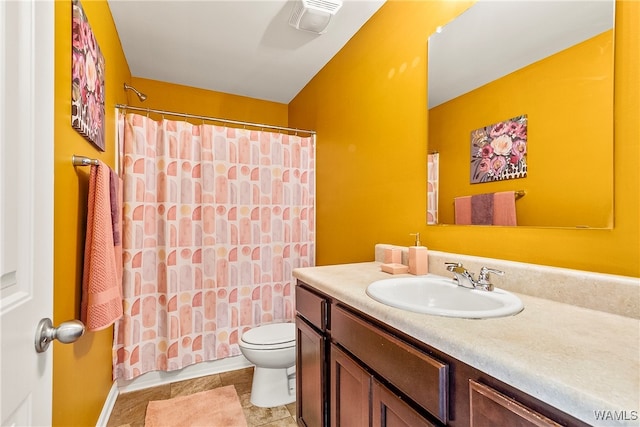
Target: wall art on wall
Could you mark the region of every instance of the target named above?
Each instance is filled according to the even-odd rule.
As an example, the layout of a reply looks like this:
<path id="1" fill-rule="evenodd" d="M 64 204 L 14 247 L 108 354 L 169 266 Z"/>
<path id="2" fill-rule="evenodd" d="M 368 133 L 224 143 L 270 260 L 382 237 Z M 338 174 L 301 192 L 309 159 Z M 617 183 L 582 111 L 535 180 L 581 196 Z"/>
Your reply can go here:
<path id="1" fill-rule="evenodd" d="M 527 177 L 527 115 L 521 115 L 516 117 L 477 129 L 471 132 L 470 184 L 513 179 Z"/>
<path id="2" fill-rule="evenodd" d="M 72 0 L 72 109 L 71 113 L 72 127 L 102 151 L 105 151 L 104 119 L 105 115 L 105 61 L 88 21 L 81 4 L 78 0 Z"/>

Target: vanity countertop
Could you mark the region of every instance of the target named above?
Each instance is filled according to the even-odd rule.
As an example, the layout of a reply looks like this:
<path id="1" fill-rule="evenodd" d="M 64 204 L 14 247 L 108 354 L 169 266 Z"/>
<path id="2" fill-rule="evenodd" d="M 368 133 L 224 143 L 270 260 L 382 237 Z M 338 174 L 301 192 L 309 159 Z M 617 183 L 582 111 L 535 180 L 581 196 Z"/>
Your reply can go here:
<path id="1" fill-rule="evenodd" d="M 391 275 L 381 271 L 379 261 L 294 269 L 294 276 L 320 291 L 518 389 L 592 425 L 640 425 L 640 320 L 518 293 L 526 308 L 516 316 L 478 320 L 443 317 L 410 312 L 379 303 L 366 295 L 366 287 L 373 281 L 403 276 L 416 277 L 407 274 Z M 596 419 L 595 411 L 605 411 L 609 419 L 604 421 Z"/>

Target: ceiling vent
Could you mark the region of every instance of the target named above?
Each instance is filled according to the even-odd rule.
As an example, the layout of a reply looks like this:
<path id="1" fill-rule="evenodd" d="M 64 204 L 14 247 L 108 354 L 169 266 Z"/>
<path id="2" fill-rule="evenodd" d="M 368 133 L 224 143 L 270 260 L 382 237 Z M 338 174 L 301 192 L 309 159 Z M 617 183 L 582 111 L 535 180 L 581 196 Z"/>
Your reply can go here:
<path id="1" fill-rule="evenodd" d="M 332 16 L 335 15 L 342 5 L 342 0 L 296 0 L 289 20 L 290 25 L 297 29 L 311 32 L 319 34 L 324 34 Z"/>

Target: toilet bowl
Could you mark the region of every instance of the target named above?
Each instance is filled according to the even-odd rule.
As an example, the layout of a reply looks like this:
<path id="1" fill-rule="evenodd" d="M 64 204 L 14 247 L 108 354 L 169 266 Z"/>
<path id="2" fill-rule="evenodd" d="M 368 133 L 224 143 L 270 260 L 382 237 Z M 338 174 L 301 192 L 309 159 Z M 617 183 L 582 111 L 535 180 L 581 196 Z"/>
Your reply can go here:
<path id="1" fill-rule="evenodd" d="M 296 340 L 295 323 L 275 323 L 256 327 L 242 334 L 239 343 L 240 349 L 245 358 L 255 365 L 250 401 L 254 405 L 260 407 L 272 407 L 279 406 L 294 402 L 296 397 L 295 386 L 295 363 L 296 353 L 295 348 Z"/>

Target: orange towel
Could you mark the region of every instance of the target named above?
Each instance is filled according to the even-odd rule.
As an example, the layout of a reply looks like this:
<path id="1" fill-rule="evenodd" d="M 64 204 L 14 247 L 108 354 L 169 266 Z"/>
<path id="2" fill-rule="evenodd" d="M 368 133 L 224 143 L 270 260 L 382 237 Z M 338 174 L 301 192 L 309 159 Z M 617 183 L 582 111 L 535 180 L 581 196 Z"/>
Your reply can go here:
<path id="1" fill-rule="evenodd" d="M 515 200 L 515 191 L 506 191 L 504 192 L 497 192 L 494 194 L 493 207 L 493 225 L 510 226 L 516 226 L 517 222 Z"/>
<path id="2" fill-rule="evenodd" d="M 457 197 L 454 199 L 455 209 L 455 224 L 460 225 L 471 225 L 471 196 L 463 196 L 461 197 Z"/>
<path id="3" fill-rule="evenodd" d="M 119 200 L 121 192 L 116 190 L 121 186 L 119 178 L 114 192 L 111 187 L 111 169 L 101 162 L 96 166 L 91 166 L 89 189 L 82 290 L 81 313 L 81 319 L 85 324 L 88 331 L 95 331 L 107 328 L 123 315 L 122 298 L 122 250 L 120 242 L 114 245 L 114 235 L 121 236 L 121 230 L 114 230 L 114 226 L 119 228 L 121 224 L 121 204 Z M 117 217 L 113 221 L 112 214 L 112 195 L 114 193 L 115 202 L 114 211 Z"/>

